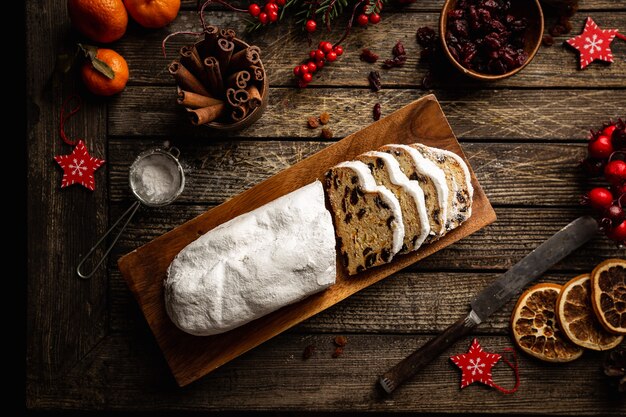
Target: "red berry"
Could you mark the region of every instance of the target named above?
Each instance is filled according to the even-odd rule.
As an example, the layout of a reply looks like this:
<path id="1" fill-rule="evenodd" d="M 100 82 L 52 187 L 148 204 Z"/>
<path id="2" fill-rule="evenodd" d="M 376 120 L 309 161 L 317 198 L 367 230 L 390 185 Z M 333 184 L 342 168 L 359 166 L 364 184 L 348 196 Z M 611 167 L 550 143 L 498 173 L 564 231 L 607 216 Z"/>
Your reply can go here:
<path id="1" fill-rule="evenodd" d="M 605 177 L 609 183 L 614 184 L 620 184 L 626 182 L 626 162 L 619 160 L 613 160 L 607 164 L 604 170 Z"/>
<path id="2" fill-rule="evenodd" d="M 602 132 L 603 135 L 608 136 L 610 137 L 615 129 L 616 129 L 616 126 L 614 125 L 610 125 L 605 128 L 604 129 Z"/>
<path id="3" fill-rule="evenodd" d="M 317 25 L 315 21 L 313 20 L 308 20 L 305 25 L 305 28 L 307 32 L 312 33 L 316 31 Z"/>
<path id="4" fill-rule="evenodd" d="M 260 6 L 257 4 L 254 3 L 249 5 L 248 11 L 251 16 L 256 17 L 260 14 L 261 10 Z"/>
<path id="5" fill-rule="evenodd" d="M 333 51 L 326 53 L 326 57 L 327 61 L 332 62 L 336 60 L 337 58 L 337 54 Z"/>
<path id="6" fill-rule="evenodd" d="M 302 76 L 302 81 L 303 81 L 308 84 L 308 83 L 312 81 L 313 77 L 311 73 L 304 73 Z"/>
<path id="7" fill-rule="evenodd" d="M 375 13 L 371 13 L 369 16 L 369 23 L 376 24 L 378 24 L 381 20 L 381 18 L 379 14 Z"/>
<path id="8" fill-rule="evenodd" d="M 311 50 L 309 53 L 309 57 L 312 59 L 315 59 L 316 53 L 316 51 L 315 50 Z"/>
<path id="9" fill-rule="evenodd" d="M 268 16 L 265 12 L 261 12 L 258 16 L 258 19 L 261 24 L 267 24 L 268 22 Z"/>
<path id="10" fill-rule="evenodd" d="M 607 158 L 613 153 L 614 149 L 612 145 L 611 139 L 607 136 L 601 135 L 597 139 L 590 142 L 588 146 L 588 150 L 590 155 L 595 158 Z"/>
<path id="11" fill-rule="evenodd" d="M 323 68 L 325 63 L 324 62 L 323 60 L 317 60 L 316 63 L 317 69 L 319 70 Z"/>
<path id="12" fill-rule="evenodd" d="M 272 22 L 276 22 L 278 19 L 278 13 L 276 11 L 272 11 L 268 13 L 269 20 Z"/>
<path id="13" fill-rule="evenodd" d="M 309 66 L 306 64 L 304 64 L 300 66 L 301 74 L 303 75 L 308 72 L 309 72 Z"/>
<path id="14" fill-rule="evenodd" d="M 300 76 L 302 72 L 301 70 L 301 66 L 295 66 L 293 71 L 295 76 Z"/>
<path id="15" fill-rule="evenodd" d="M 598 187 L 589 191 L 586 196 L 589 204 L 594 208 L 600 210 L 605 210 L 612 205 L 613 201 L 613 197 L 611 193 L 608 189 L 602 187 Z"/>
<path id="16" fill-rule="evenodd" d="M 327 41 L 322 41 L 324 42 L 320 42 L 319 46 L 317 47 L 321 50 L 326 54 L 332 51 L 333 48 L 331 43 Z"/>
<path id="17" fill-rule="evenodd" d="M 323 60 L 325 58 L 325 54 L 322 49 L 317 49 L 315 52 L 315 58 L 318 60 Z"/>
<path id="18" fill-rule="evenodd" d="M 615 241 L 618 242 L 625 242 L 626 240 L 626 220 L 625 220 L 620 223 L 620 224 L 608 231 L 607 230 L 607 235 L 610 239 Z"/>
<path id="19" fill-rule="evenodd" d="M 364 14 L 360 14 L 357 18 L 357 23 L 361 26 L 365 26 L 368 24 L 369 20 L 368 16 Z"/>
<path id="20" fill-rule="evenodd" d="M 334 47 L 333 51 L 334 50 L 337 56 L 341 56 L 343 54 L 344 50 L 342 46 L 338 45 L 339 46 Z"/>
<path id="21" fill-rule="evenodd" d="M 315 73 L 317 70 L 317 65 L 313 62 L 309 62 L 308 65 L 308 69 L 310 73 Z"/>
<path id="22" fill-rule="evenodd" d="M 278 11 L 278 7 L 277 4 L 270 2 L 268 2 L 264 7 L 265 12 L 269 15 L 272 11 L 276 12 Z"/>
<path id="23" fill-rule="evenodd" d="M 276 4 L 277 2 L 278 6 L 282 6 L 281 7 L 285 5 L 286 1 L 287 0 L 276 0 Z"/>

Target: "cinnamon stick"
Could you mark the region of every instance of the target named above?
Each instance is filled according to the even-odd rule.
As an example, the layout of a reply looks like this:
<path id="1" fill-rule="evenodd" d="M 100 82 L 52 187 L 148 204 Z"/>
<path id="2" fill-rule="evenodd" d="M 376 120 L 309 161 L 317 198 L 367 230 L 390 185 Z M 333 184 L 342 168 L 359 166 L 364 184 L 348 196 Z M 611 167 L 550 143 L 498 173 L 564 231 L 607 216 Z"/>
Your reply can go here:
<path id="1" fill-rule="evenodd" d="M 217 104 L 224 104 L 224 102 L 213 97 L 200 95 L 193 92 L 183 90 L 178 87 L 177 94 L 177 103 L 186 107 L 194 109 L 206 107 L 211 106 Z"/>
<path id="2" fill-rule="evenodd" d="M 248 69 L 253 65 L 257 65 L 260 61 L 260 49 L 256 46 L 252 46 L 241 50 L 233 54 L 230 60 L 230 64 L 229 71 L 234 72 Z"/>
<path id="3" fill-rule="evenodd" d="M 206 107 L 195 109 L 186 108 L 189 115 L 191 121 L 193 125 L 200 125 L 208 123 L 213 121 L 223 114 L 225 107 L 224 103 L 216 104 Z"/>
<path id="4" fill-rule="evenodd" d="M 238 122 L 244 119 L 248 114 L 248 106 L 244 105 L 243 103 L 232 108 L 231 117 L 231 118 L 234 122 Z"/>
<path id="5" fill-rule="evenodd" d="M 206 76 L 200 56 L 195 46 L 196 45 L 187 45 L 180 48 L 180 62 L 188 69 L 201 81 L 205 84 L 207 84 Z"/>
<path id="6" fill-rule="evenodd" d="M 212 25 L 207 25 L 205 32 L 204 40 L 202 44 L 202 48 L 198 50 L 201 54 L 201 58 L 205 59 L 215 53 L 216 46 L 220 33 L 219 27 Z"/>
<path id="7" fill-rule="evenodd" d="M 178 61 L 174 61 L 169 65 L 168 70 L 173 77 L 176 81 L 178 85 L 184 89 L 202 95 L 207 96 L 211 95 L 209 93 L 199 80 L 183 65 Z"/>
<path id="8" fill-rule="evenodd" d="M 251 109 L 254 109 L 262 105 L 262 97 L 259 90 L 258 89 L 255 85 L 251 85 L 245 90 L 248 92 L 249 96 L 248 104 Z"/>
<path id="9" fill-rule="evenodd" d="M 219 35 L 221 37 L 229 41 L 232 41 L 236 36 L 236 34 L 234 30 L 232 29 L 221 29 Z"/>
<path id="10" fill-rule="evenodd" d="M 241 104 L 245 103 L 249 101 L 249 93 L 245 90 L 240 89 L 236 90 L 232 88 L 228 88 L 226 91 L 226 95 L 229 106 L 235 107 Z"/>
<path id="11" fill-rule="evenodd" d="M 259 82 L 264 80 L 265 77 L 265 73 L 263 69 L 259 66 L 255 65 L 251 65 L 250 67 L 250 71 L 252 72 L 254 80 Z"/>
<path id="12" fill-rule="evenodd" d="M 220 69 L 225 73 L 227 72 L 231 58 L 233 54 L 234 48 L 234 43 L 226 38 L 221 38 L 217 40 L 216 56 L 219 62 Z"/>
<path id="13" fill-rule="evenodd" d="M 246 89 L 251 77 L 249 71 L 240 71 L 233 74 L 228 78 L 227 82 L 227 86 L 231 88 L 238 89 Z"/>
<path id="14" fill-rule="evenodd" d="M 213 93 L 215 97 L 223 97 L 224 85 L 219 61 L 214 57 L 207 57 L 204 61 L 204 67 L 207 74 L 209 88 Z"/>

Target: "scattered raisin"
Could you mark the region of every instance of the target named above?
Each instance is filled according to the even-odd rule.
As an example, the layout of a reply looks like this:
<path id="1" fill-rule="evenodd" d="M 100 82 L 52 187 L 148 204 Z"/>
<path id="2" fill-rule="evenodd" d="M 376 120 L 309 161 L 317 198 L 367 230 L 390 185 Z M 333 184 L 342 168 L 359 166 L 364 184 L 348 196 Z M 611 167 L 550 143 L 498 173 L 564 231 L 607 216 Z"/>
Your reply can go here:
<path id="1" fill-rule="evenodd" d="M 341 347 L 336 347 L 336 348 L 332 355 L 332 358 L 337 358 L 343 354 L 343 348 Z"/>
<path id="2" fill-rule="evenodd" d="M 319 119 L 319 120 L 322 125 L 326 125 L 329 121 L 330 117 L 330 115 L 328 112 L 324 112 L 320 114 Z"/>
<path id="3" fill-rule="evenodd" d="M 315 345 L 309 345 L 305 347 L 305 348 L 302 355 L 303 360 L 307 360 L 311 358 L 316 349 Z"/>
<path id="4" fill-rule="evenodd" d="M 309 128 L 314 129 L 320 126 L 319 125 L 317 118 L 313 117 L 309 117 L 307 120 L 307 124 Z"/>
<path id="5" fill-rule="evenodd" d="M 368 79 L 371 90 L 375 92 L 379 91 L 382 87 L 381 83 L 380 74 L 378 71 L 371 71 L 368 76 Z"/>
<path id="6" fill-rule="evenodd" d="M 344 336 L 336 336 L 334 339 L 334 343 L 339 347 L 344 347 L 347 343 L 348 341 L 346 337 Z"/>
<path id="7" fill-rule="evenodd" d="M 404 46 L 401 41 L 397 41 L 396 45 L 392 48 L 392 53 L 394 56 L 395 57 L 406 55 L 406 52 Z"/>
<path id="8" fill-rule="evenodd" d="M 392 58 L 394 59 L 389 59 L 385 60 L 382 66 L 384 69 L 388 69 L 396 67 L 401 67 L 406 63 L 407 57 L 406 55 L 402 55 Z"/>
<path id="9" fill-rule="evenodd" d="M 368 49 L 363 49 L 360 55 L 360 59 L 363 61 L 370 63 L 375 63 L 379 58 L 379 56 Z"/>
<path id="10" fill-rule="evenodd" d="M 373 118 L 376 122 L 377 121 L 380 119 L 381 115 L 381 105 L 380 103 L 376 103 L 373 108 Z"/>
<path id="11" fill-rule="evenodd" d="M 416 36 L 417 43 L 421 46 L 427 48 L 435 45 L 437 36 L 435 31 L 429 27 L 421 27 L 417 29 Z M 451 13 L 456 11 L 453 10 Z M 450 15 L 447 17 L 450 18 Z"/>
<path id="12" fill-rule="evenodd" d="M 333 138 L 333 135 L 332 131 L 328 128 L 323 128 L 321 132 L 321 137 L 325 139 L 329 139 Z"/>

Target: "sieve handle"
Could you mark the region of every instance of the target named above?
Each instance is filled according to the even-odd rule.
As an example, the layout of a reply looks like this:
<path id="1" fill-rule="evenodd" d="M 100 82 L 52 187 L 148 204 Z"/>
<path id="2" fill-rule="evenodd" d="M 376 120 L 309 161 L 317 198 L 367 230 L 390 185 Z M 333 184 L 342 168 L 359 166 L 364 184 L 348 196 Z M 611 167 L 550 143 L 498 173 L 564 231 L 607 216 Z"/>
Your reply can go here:
<path id="1" fill-rule="evenodd" d="M 127 226 L 134 216 L 140 205 L 140 201 L 135 201 L 115 222 L 96 243 L 83 258 L 81 258 L 76 270 L 78 276 L 83 279 L 90 279 L 104 261 Z M 94 252 L 123 219 L 128 216 L 128 218 L 112 241 L 104 254 L 90 272 L 86 274 L 80 271 L 82 266 L 91 256 Z"/>

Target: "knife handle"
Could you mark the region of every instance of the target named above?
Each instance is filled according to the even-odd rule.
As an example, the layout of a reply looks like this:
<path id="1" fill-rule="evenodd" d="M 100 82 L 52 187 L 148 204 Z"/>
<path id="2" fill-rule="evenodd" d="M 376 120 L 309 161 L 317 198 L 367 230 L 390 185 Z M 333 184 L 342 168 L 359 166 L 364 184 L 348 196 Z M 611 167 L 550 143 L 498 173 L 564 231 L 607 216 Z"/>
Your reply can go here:
<path id="1" fill-rule="evenodd" d="M 474 327 L 478 324 L 477 318 L 473 312 L 470 312 L 468 316 L 460 319 L 437 336 L 431 339 L 420 348 L 390 369 L 379 378 L 379 383 L 386 392 L 390 394 L 397 388 L 407 380 L 416 374 L 443 351 L 459 339 L 469 334 Z"/>

